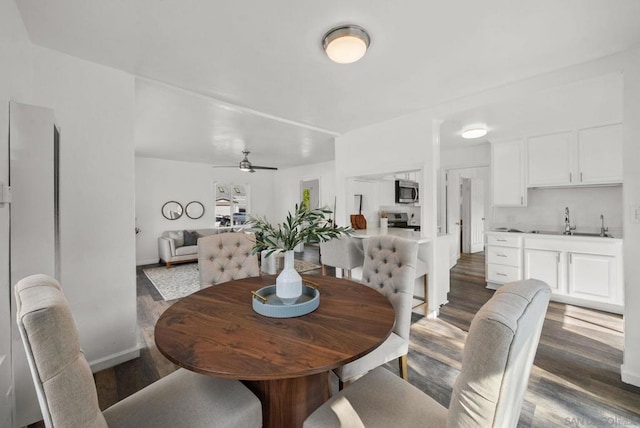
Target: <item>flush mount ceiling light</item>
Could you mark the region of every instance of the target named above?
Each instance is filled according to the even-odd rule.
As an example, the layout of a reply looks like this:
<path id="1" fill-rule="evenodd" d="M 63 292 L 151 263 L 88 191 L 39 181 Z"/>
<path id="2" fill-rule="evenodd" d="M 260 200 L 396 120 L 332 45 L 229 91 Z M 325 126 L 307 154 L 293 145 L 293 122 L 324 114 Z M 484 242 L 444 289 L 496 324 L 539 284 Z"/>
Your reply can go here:
<path id="1" fill-rule="evenodd" d="M 370 38 L 367 32 L 362 28 L 356 25 L 343 25 L 332 29 L 327 32 L 323 38 L 323 48 L 330 59 L 336 63 L 345 64 L 356 62 L 364 56 L 370 43 Z"/>
<path id="2" fill-rule="evenodd" d="M 472 129 L 467 129 L 462 132 L 462 137 L 466 139 L 470 139 L 479 138 L 484 136 L 488 133 L 486 128 L 470 128 Z"/>

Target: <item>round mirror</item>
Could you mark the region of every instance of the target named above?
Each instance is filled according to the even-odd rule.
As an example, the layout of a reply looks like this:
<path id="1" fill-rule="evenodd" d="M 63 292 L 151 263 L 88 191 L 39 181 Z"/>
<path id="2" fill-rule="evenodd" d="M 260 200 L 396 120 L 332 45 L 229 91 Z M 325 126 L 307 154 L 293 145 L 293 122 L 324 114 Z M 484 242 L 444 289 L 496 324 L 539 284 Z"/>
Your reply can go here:
<path id="1" fill-rule="evenodd" d="M 205 209 L 201 202 L 195 201 L 191 201 L 193 202 L 189 202 L 186 206 L 186 214 L 189 218 L 194 219 L 198 219 L 202 217 L 204 213 Z"/>
<path id="2" fill-rule="evenodd" d="M 165 218 L 169 220 L 175 220 L 181 217 L 183 213 L 183 208 L 181 204 L 175 201 L 167 201 L 162 207 L 162 213 Z"/>

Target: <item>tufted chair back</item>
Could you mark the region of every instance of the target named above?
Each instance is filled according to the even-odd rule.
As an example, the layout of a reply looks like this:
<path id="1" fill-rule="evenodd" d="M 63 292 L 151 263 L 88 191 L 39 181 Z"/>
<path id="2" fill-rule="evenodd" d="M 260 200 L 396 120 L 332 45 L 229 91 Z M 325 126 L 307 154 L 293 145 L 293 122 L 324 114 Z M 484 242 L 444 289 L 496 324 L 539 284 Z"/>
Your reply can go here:
<path id="1" fill-rule="evenodd" d="M 198 264 L 201 288 L 220 283 L 243 278 L 259 276 L 259 268 L 257 255 L 252 253 L 252 249 L 255 243 L 255 235 L 241 232 L 235 232 L 208 236 L 198 239 Z"/>
<path id="2" fill-rule="evenodd" d="M 388 235 L 383 235 L 366 239 L 362 282 L 386 296 L 394 307 L 396 318 L 394 332 L 403 339 L 408 341 L 411 321 L 412 302 L 414 288 L 418 246 L 417 242 Z"/>
<path id="3" fill-rule="evenodd" d="M 63 294 L 59 283 L 53 278 L 43 275 L 33 275 L 18 282 L 15 287 L 15 293 L 17 305 L 17 323 L 25 348 L 44 421 L 47 427 L 107 427 L 106 421 L 99 407 L 96 389 L 90 367 L 80 347 L 78 332 L 67 301 Z"/>

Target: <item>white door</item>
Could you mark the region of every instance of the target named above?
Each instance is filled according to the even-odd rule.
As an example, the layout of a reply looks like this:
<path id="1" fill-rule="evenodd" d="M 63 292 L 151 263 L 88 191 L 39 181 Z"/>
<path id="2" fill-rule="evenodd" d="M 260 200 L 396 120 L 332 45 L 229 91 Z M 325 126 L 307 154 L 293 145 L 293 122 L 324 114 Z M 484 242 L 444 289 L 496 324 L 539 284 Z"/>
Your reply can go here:
<path id="1" fill-rule="evenodd" d="M 459 172 L 451 169 L 447 174 L 446 179 L 447 229 L 447 233 L 454 236 L 449 240 L 454 244 L 450 249 L 455 256 L 456 262 L 460 257 L 460 225 L 461 215 L 460 208 L 461 202 L 460 193 L 461 181 Z"/>
<path id="2" fill-rule="evenodd" d="M 461 251 L 464 253 L 470 253 L 471 231 L 471 179 L 462 177 L 460 178 L 461 185 L 461 198 L 460 202 L 461 220 L 461 234 L 462 232 Z"/>
<path id="3" fill-rule="evenodd" d="M 480 252 L 484 250 L 484 183 L 482 179 L 475 178 L 470 180 L 469 211 L 469 217 L 466 229 L 469 230 L 469 253 L 475 253 Z"/>
<path id="4" fill-rule="evenodd" d="M 476 253 L 484 250 L 484 183 L 482 179 L 474 178 L 461 178 L 462 186 L 462 205 L 461 209 L 462 213 L 462 251 L 465 253 Z"/>

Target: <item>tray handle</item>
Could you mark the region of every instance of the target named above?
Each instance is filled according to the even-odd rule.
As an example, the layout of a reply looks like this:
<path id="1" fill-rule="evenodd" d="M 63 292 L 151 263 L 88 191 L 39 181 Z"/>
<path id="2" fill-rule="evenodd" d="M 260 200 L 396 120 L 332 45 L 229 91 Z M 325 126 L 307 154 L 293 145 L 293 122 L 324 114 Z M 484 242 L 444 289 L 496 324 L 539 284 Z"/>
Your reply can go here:
<path id="1" fill-rule="evenodd" d="M 303 282 L 306 285 L 317 290 L 319 286 L 318 284 L 313 282 L 306 279 L 304 279 Z"/>
<path id="2" fill-rule="evenodd" d="M 258 298 L 258 300 L 260 300 L 262 304 L 264 304 L 266 303 L 268 299 L 259 294 L 254 291 L 251 291 L 251 295 L 252 294 L 254 298 Z"/>

